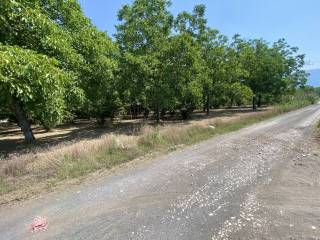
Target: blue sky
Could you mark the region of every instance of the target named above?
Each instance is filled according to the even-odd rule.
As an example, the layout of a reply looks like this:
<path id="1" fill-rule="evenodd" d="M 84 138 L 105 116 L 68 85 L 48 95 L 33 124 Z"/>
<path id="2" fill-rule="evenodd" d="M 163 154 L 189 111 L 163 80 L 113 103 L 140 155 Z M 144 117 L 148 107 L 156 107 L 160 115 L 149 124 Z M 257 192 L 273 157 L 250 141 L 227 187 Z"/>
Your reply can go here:
<path id="1" fill-rule="evenodd" d="M 176 14 L 184 10 L 191 11 L 194 5 L 199 4 L 205 4 L 207 7 L 207 13 L 208 25 L 219 30 L 229 37 L 237 33 L 247 38 L 263 38 L 270 42 L 275 41 L 280 38 L 285 38 L 290 45 L 299 47 L 301 52 L 306 54 L 306 58 L 307 62 L 306 69 L 313 69 L 320 68 L 320 0 L 221 0 L 172 0 L 171 13 Z M 133 2 L 130 0 L 79 0 L 80 3 L 85 13 L 100 30 L 107 31 L 111 36 L 115 31 L 114 25 L 117 24 L 117 13 L 122 5 Z"/>

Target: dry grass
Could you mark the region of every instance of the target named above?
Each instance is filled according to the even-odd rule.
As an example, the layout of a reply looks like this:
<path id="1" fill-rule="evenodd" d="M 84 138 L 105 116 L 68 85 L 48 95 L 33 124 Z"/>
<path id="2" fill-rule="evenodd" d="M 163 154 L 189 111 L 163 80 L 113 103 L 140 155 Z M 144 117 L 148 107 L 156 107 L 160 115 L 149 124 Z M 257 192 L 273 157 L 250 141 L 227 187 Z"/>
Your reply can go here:
<path id="1" fill-rule="evenodd" d="M 314 134 L 316 141 L 317 139 L 317 141 L 320 147 L 320 121 L 319 121 L 316 128 L 315 132 L 315 136 Z"/>
<path id="2" fill-rule="evenodd" d="M 264 112 L 257 112 L 253 114 L 229 118 L 223 121 L 219 120 L 204 121 L 187 125 L 170 125 L 154 127 L 146 126 L 137 134 L 133 135 L 119 135 L 109 134 L 97 139 L 74 142 L 67 145 L 60 145 L 43 151 L 15 156 L 2 162 L 0 166 L 0 203 L 2 203 L 31 195 L 45 188 L 50 188 L 69 179 L 74 179 L 83 176 L 100 169 L 109 169 L 115 166 L 129 161 L 152 152 L 166 152 L 174 150 L 177 146 L 186 145 L 190 145 L 209 138 L 215 135 L 237 130 L 249 125 L 271 117 L 283 112 L 283 109 L 278 108 L 274 108 Z"/>

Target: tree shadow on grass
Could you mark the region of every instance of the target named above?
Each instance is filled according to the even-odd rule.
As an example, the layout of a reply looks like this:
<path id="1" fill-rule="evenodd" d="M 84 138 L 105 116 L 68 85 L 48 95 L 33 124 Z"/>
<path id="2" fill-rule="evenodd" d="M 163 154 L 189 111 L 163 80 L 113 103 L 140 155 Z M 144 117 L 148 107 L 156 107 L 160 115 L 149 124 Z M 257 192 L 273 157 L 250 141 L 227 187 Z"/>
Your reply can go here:
<path id="1" fill-rule="evenodd" d="M 38 126 L 33 126 L 34 133 L 37 139 L 36 144 L 31 145 L 25 144 L 20 128 L 16 124 L 10 123 L 0 123 L 0 159 L 5 158 L 13 154 L 21 154 L 29 152 L 37 151 L 61 144 L 84 140 L 95 139 L 99 138 L 104 135 L 114 133 L 112 134 L 138 135 L 143 127 L 156 125 L 155 121 L 152 117 L 146 121 L 142 118 L 132 120 L 128 119 L 112 123 L 110 122 L 103 127 L 98 127 L 93 120 L 78 120 L 71 124 L 64 124 L 56 127 L 53 131 L 47 132 Z M 176 125 L 177 127 L 190 124 L 195 121 L 201 121 L 205 119 L 211 120 L 227 117 L 232 117 L 241 114 L 252 113 L 252 108 L 226 108 L 224 109 L 211 110 L 209 115 L 207 115 L 201 111 L 195 111 L 188 120 L 181 120 L 180 114 L 176 113 L 173 117 L 167 116 L 163 117 L 160 123 L 162 125 Z M 263 108 L 258 111 L 264 111 L 267 109 Z"/>

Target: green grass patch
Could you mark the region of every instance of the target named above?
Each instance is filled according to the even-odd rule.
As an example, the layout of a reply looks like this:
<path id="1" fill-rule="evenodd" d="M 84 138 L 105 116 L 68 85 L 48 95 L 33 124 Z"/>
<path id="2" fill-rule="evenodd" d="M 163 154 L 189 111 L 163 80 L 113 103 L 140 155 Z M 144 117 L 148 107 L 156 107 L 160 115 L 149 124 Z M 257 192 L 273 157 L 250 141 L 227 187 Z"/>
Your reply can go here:
<path id="1" fill-rule="evenodd" d="M 100 169 L 109 169 L 120 164 L 130 161 L 138 157 L 143 155 L 145 152 L 135 147 L 128 148 L 120 147 L 116 145 L 112 145 L 111 147 L 106 146 L 105 148 L 102 147 L 97 150 L 89 152 L 79 156 L 79 154 L 66 154 L 64 157 L 63 163 L 57 167 L 55 176 L 56 180 L 61 181 L 61 180 L 77 178 L 83 176 Z"/>
<path id="2" fill-rule="evenodd" d="M 14 190 L 14 189 L 13 185 L 12 185 L 5 181 L 7 180 L 0 178 L 0 195 L 8 193 Z"/>
<path id="3" fill-rule="evenodd" d="M 136 148 L 115 148 L 111 149 L 108 149 L 104 152 L 98 154 L 96 159 L 100 167 L 107 168 L 111 168 L 122 163 L 124 163 L 132 160 L 144 154 L 144 152 Z"/>
<path id="4" fill-rule="evenodd" d="M 76 159 L 71 156 L 66 156 L 64 162 L 57 169 L 56 177 L 58 180 L 62 180 L 76 178 L 90 173 L 94 171 L 99 169 L 99 167 L 94 161 L 90 161 L 85 157 L 80 158 Z"/>

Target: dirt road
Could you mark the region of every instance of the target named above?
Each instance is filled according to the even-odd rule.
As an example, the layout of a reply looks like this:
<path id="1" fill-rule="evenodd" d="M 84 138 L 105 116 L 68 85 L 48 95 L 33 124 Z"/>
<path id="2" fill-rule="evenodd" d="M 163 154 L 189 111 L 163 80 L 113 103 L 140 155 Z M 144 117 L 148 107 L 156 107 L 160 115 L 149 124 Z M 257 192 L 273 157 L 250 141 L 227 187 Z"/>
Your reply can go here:
<path id="1" fill-rule="evenodd" d="M 232 133 L 216 137 L 202 143 L 116 173 L 93 182 L 58 193 L 54 193 L 18 204 L 0 207 L 0 239 L 6 240 L 29 239 L 148 239 L 152 240 L 163 239 L 203 240 L 208 239 L 320 239 L 320 156 L 311 136 L 314 124 L 320 118 L 320 105 L 314 105 L 255 125 Z M 28 226 L 36 216 L 46 217 L 49 223 L 46 229 L 33 234 L 28 230 Z"/>

